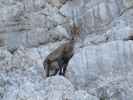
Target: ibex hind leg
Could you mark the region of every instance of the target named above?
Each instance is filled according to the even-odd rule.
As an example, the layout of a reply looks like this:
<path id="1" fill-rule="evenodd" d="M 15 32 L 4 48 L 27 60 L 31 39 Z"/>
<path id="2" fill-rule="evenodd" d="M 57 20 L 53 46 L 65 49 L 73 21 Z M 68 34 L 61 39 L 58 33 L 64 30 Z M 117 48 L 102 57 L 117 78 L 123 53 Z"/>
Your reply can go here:
<path id="1" fill-rule="evenodd" d="M 48 65 L 45 66 L 46 77 L 49 77 L 49 72 L 50 70 Z"/>
<path id="2" fill-rule="evenodd" d="M 64 61 L 61 59 L 58 60 L 59 66 L 59 75 L 63 75 L 63 73 Z"/>
<path id="3" fill-rule="evenodd" d="M 46 77 L 49 77 L 49 64 L 48 66 L 47 61 L 46 59 L 43 63 L 44 68 L 46 75 Z"/>
<path id="4" fill-rule="evenodd" d="M 59 71 L 59 67 L 58 62 L 54 61 L 56 62 L 53 62 L 52 66 L 54 70 L 53 74 L 51 74 L 51 76 L 55 76 L 58 72 Z"/>
<path id="5" fill-rule="evenodd" d="M 59 69 L 60 68 L 56 69 L 55 68 L 55 72 L 50 76 L 54 76 L 58 73 Z"/>

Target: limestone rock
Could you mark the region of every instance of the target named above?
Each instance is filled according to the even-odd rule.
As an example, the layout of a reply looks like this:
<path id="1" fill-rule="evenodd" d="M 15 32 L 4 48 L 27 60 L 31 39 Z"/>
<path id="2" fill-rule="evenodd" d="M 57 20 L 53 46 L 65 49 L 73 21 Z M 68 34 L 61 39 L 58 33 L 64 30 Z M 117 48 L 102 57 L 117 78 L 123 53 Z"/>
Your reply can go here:
<path id="1" fill-rule="evenodd" d="M 98 98 L 89 94 L 85 91 L 81 90 L 79 90 L 75 92 L 73 96 L 72 100 L 100 100 Z"/>
<path id="2" fill-rule="evenodd" d="M 92 1 L 87 3 L 89 4 L 86 5 L 88 9 L 85 9 L 85 8 L 81 11 L 82 13 L 81 18 L 81 22 L 83 23 L 82 27 L 84 28 L 83 33 L 87 33 L 85 34 L 89 33 L 103 31 L 107 30 L 109 26 L 108 26 L 110 23 L 114 18 L 119 16 L 120 12 L 118 3 L 114 0 L 110 1 L 112 0 L 107 0 L 112 2 L 101 1 L 99 0 L 96 1 L 96 0 Z"/>
<path id="3" fill-rule="evenodd" d="M 67 80 L 63 77 L 57 76 L 55 77 L 53 77 L 46 79 L 46 81 L 44 85 L 45 89 L 45 91 L 46 91 L 48 92 L 44 95 L 46 96 L 45 99 L 50 100 L 70 100 L 70 99 L 72 96 L 74 92 L 74 88 L 72 84 Z"/>
<path id="4" fill-rule="evenodd" d="M 98 31 L 102 31 L 107 29 L 109 24 L 112 20 L 120 15 L 121 10 L 123 7 L 124 6 L 120 6 L 124 4 L 120 1 L 110 0 L 106 1 L 102 0 L 90 0 L 89 2 L 85 0 L 74 0 L 74 1 L 66 3 L 60 10 L 60 11 L 63 15 L 72 17 L 74 15 L 72 14 L 73 10 L 77 10 L 78 11 L 77 18 L 79 18 L 81 20 L 82 26 L 83 27 L 82 34 L 84 33 L 88 34 L 87 33 L 97 32 Z M 77 1 L 79 4 L 79 6 L 75 7 L 74 4 L 75 6 Z"/>
<path id="5" fill-rule="evenodd" d="M 58 99 L 65 100 L 62 98 L 70 98 L 74 91 L 74 88 L 70 81 L 64 78 L 65 77 L 58 76 L 51 78 L 46 79 L 44 75 L 46 74 L 42 65 L 42 62 L 50 52 L 56 48 L 61 43 L 55 43 L 55 45 L 51 44 L 48 45 L 48 46 L 36 48 L 32 48 L 30 49 L 22 47 L 17 49 L 17 51 L 16 51 L 12 54 L 9 53 L 6 48 L 1 48 L 0 51 L 1 52 L 0 54 L 1 58 L 0 63 L 1 67 L 0 68 L 0 99 L 5 100 L 23 100 L 21 99 L 30 100 L 42 100 L 46 99 L 51 100 L 55 99 L 60 100 Z M 40 62 L 40 63 L 37 62 L 41 61 Z"/>
<path id="6" fill-rule="evenodd" d="M 11 68 L 10 65 L 11 65 L 10 60 L 11 62 L 12 57 L 11 53 L 5 48 L 2 48 L 1 46 L 0 51 L 0 70 L 2 71 L 7 70 Z"/>
<path id="7" fill-rule="evenodd" d="M 101 43 L 106 43 L 108 39 L 109 35 L 108 36 L 104 33 L 98 33 L 94 34 L 94 32 L 92 35 L 88 35 L 83 42 L 83 46 L 93 45 L 97 45 Z"/>
<path id="8" fill-rule="evenodd" d="M 21 48 L 13 55 L 12 55 L 8 52 L 4 51 L 4 49 L 1 53 L 1 57 L 4 57 L 1 60 L 0 81 L 1 85 L 0 86 L 0 99 L 5 100 L 19 100 L 25 98 L 25 99 L 29 98 L 33 98 L 35 97 L 35 93 L 38 93 L 33 91 L 36 91 L 34 90 L 35 86 L 39 86 L 37 84 L 42 81 L 43 77 L 43 73 L 40 71 L 42 70 L 36 62 L 31 59 L 27 54 L 26 56 L 25 50 L 22 48 Z M 37 95 L 35 99 L 38 98 Z M 2 52 L 6 52 L 5 54 L 3 53 Z M 29 93 L 33 93 L 33 95 L 31 94 Z M 3 84 L 5 85 L 2 85 Z"/>
<path id="9" fill-rule="evenodd" d="M 133 23 L 132 20 L 131 22 L 132 18 L 131 16 L 121 16 L 123 17 L 119 17 L 113 21 L 112 20 L 111 27 L 111 28 L 105 32 L 105 36 L 107 37 L 109 41 L 120 40 L 126 40 L 129 36 L 131 32 L 132 34 L 132 27 Z"/>
<path id="10" fill-rule="evenodd" d="M 55 7 L 59 8 L 68 0 L 48 0 L 48 3 Z"/>
<path id="11" fill-rule="evenodd" d="M 83 7 L 84 1 L 83 0 L 72 0 L 72 1 L 70 0 L 70 1 L 68 1 L 66 4 L 63 5 L 63 6 L 61 7 L 61 9 L 60 9 L 60 13 L 62 13 L 64 16 L 67 16 L 67 17 L 69 16 L 69 17 L 73 17 L 73 12 L 74 10 L 78 10 L 78 13 L 81 13 L 79 11 L 80 8 Z M 79 17 L 79 16 L 76 16 L 76 17 Z M 79 14 L 78 14 L 79 15 Z"/>
<path id="12" fill-rule="evenodd" d="M 50 40 L 48 41 L 53 41 L 53 42 L 58 40 L 62 40 L 64 38 L 69 38 L 69 35 L 68 35 L 66 30 L 64 30 L 66 29 L 61 26 L 59 26 L 54 29 L 49 31 L 49 35 L 50 39 L 49 37 Z"/>
<path id="13" fill-rule="evenodd" d="M 125 7 L 128 8 L 129 8 L 133 6 L 133 1 L 131 0 L 123 0 L 124 4 Z"/>
<path id="14" fill-rule="evenodd" d="M 133 73 L 133 61 L 132 63 L 133 55 L 133 41 L 123 41 L 129 36 L 130 32 L 133 32 L 133 1 L 131 0 L 0 0 L 0 46 L 5 46 L 0 48 L 0 100 L 97 100 L 101 99 L 114 100 L 132 100 L 133 96 Z M 74 49 L 75 53 L 70 62 L 69 63 L 66 75 L 66 78 L 59 76 L 50 77 L 46 79 L 45 73 L 46 73 L 43 67 L 43 62 L 47 55 L 53 51 L 66 41 L 64 40 L 71 37 L 69 37 L 73 20 L 72 17 L 75 17 L 77 21 L 81 27 L 81 41 L 77 42 Z"/>
<path id="15" fill-rule="evenodd" d="M 123 100 L 125 100 L 128 98 L 132 97 L 133 93 L 129 91 L 133 91 L 133 89 L 129 88 L 128 81 L 132 81 L 133 79 L 131 78 L 133 69 L 132 68 L 133 65 L 132 60 L 133 59 L 132 56 L 133 42 L 131 41 L 123 42 L 125 41 L 114 41 L 116 42 L 111 42 L 103 44 L 96 46 L 89 46 L 84 48 L 80 50 L 80 52 L 74 55 L 74 56 L 69 63 L 66 75 L 69 80 L 73 83 L 75 87 L 79 89 L 83 89 L 87 91 L 88 93 L 92 93 L 96 95 L 101 94 L 104 95 L 104 93 L 98 92 L 97 88 L 98 89 L 105 88 L 104 91 L 106 91 L 108 95 L 106 95 L 107 97 L 109 96 L 110 98 L 127 98 Z M 115 92 L 120 89 L 121 90 L 122 88 L 123 92 L 121 91 L 120 91 L 115 95 L 115 93 Z M 111 93 L 110 93 L 112 90 L 112 89 L 115 90 Z M 120 92 L 120 97 L 117 94 L 119 94 L 119 92 Z M 109 90 L 109 94 L 107 91 Z M 116 100 L 120 100 L 122 99 L 118 99 Z M 100 98 L 101 95 L 98 97 Z M 125 94 L 128 93 L 128 95 Z M 130 100 L 132 99 L 127 99 Z"/>

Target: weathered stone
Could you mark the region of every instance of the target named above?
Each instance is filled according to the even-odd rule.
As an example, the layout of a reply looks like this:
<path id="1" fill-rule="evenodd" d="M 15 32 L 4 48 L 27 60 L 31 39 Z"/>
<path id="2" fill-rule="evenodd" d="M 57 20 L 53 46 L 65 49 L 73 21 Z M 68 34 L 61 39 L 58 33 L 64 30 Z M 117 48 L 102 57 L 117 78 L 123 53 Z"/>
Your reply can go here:
<path id="1" fill-rule="evenodd" d="M 98 98 L 89 94 L 85 91 L 81 90 L 77 91 L 76 91 L 73 96 L 72 100 L 100 100 Z"/>
<path id="2" fill-rule="evenodd" d="M 47 98 L 47 100 L 66 100 L 66 99 L 70 100 L 70 99 L 72 96 L 74 92 L 74 89 L 72 84 L 67 80 L 63 77 L 59 76 L 55 76 L 57 77 L 53 77 L 46 79 L 46 82 L 44 83 L 45 91 L 46 91 L 48 92 L 44 95 L 46 96 L 45 99 Z"/>
<path id="3" fill-rule="evenodd" d="M 5 48 L 2 48 L 1 46 L 0 51 L 0 70 L 3 71 L 8 70 L 11 68 L 10 64 L 11 66 L 10 60 L 11 62 L 12 57 L 11 53 Z"/>
<path id="4" fill-rule="evenodd" d="M 125 7 L 128 8 L 133 7 L 133 1 L 131 0 L 123 0 L 124 4 Z"/>
<path id="5" fill-rule="evenodd" d="M 131 91 L 133 91 L 133 89 L 129 88 L 128 87 L 128 81 L 132 81 L 133 79 L 131 78 L 132 74 L 131 75 L 133 68 L 132 70 L 133 62 L 132 64 L 133 55 L 132 57 L 133 42 L 131 41 L 123 42 L 125 41 L 114 41 L 116 42 L 111 42 L 103 44 L 96 46 L 89 46 L 82 49 L 81 49 L 79 53 L 75 54 L 73 58 L 71 60 L 68 66 L 66 75 L 69 80 L 73 83 L 76 88 L 81 89 L 87 90 L 89 93 L 93 93 L 96 95 L 101 92 L 96 92 L 98 88 L 106 87 L 105 91 L 109 89 L 109 88 L 114 89 L 122 89 L 124 92 L 124 94 L 120 92 L 120 97 L 125 98 L 127 98 L 123 100 L 125 100 L 133 95 L 132 92 L 128 92 Z M 107 92 L 110 98 L 119 98 L 118 96 L 114 97 L 114 96 L 114 95 L 116 91 L 109 95 Z M 116 100 L 120 100 L 122 99 L 118 99 Z M 125 94 L 128 93 L 128 95 Z"/>
<path id="6" fill-rule="evenodd" d="M 111 28 L 104 33 L 106 37 L 107 37 L 109 41 L 120 40 L 127 40 L 130 34 L 131 32 L 132 34 L 132 27 L 133 23 L 132 20 L 131 22 L 132 18 L 131 16 L 124 16 L 120 17 L 116 19 L 113 21 L 112 22 L 110 26 Z"/>
<path id="7" fill-rule="evenodd" d="M 0 46 L 5 46 L 4 48 L 0 48 L 0 100 L 78 100 L 96 100 L 100 99 L 115 100 L 132 100 L 133 94 L 133 80 L 132 75 L 133 77 L 132 65 L 133 67 L 132 58 L 132 51 L 133 45 L 132 41 L 125 41 L 129 35 L 133 32 L 132 28 L 133 26 L 133 13 L 132 8 L 133 4 L 132 0 L 0 0 Z M 60 76 L 50 77 L 46 80 L 45 71 L 43 67 L 43 62 L 46 57 L 50 53 L 63 43 L 65 42 L 64 39 L 69 38 L 70 32 L 71 27 L 73 22 L 73 16 L 81 27 L 81 37 L 82 41 L 77 42 L 74 49 L 75 54 L 71 60 L 68 67 L 67 74 L 68 80 L 65 78 Z"/>
<path id="8" fill-rule="evenodd" d="M 48 0 L 48 3 L 55 7 L 59 8 L 67 1 L 65 0 Z"/>

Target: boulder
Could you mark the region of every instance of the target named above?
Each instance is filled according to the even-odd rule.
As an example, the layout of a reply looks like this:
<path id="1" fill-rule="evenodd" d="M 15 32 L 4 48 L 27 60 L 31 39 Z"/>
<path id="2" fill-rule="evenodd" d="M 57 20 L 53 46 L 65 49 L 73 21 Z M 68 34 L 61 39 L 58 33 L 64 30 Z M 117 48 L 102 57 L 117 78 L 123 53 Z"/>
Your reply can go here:
<path id="1" fill-rule="evenodd" d="M 50 100 L 70 100 L 74 92 L 74 88 L 70 81 L 69 81 L 63 77 L 61 76 L 56 76 L 46 79 L 44 86 L 44 88 L 46 92 L 45 96 L 44 97 L 45 99 Z"/>
<path id="2" fill-rule="evenodd" d="M 23 100 L 21 99 L 28 100 L 67 100 L 65 99 L 70 100 L 69 98 L 71 97 L 74 91 L 74 89 L 72 85 L 68 80 L 63 77 L 59 76 L 57 76 L 44 80 L 43 78 L 41 79 L 35 79 L 34 83 L 32 79 L 26 79 L 26 76 L 24 80 L 23 78 L 23 81 L 19 80 L 16 79 L 16 82 L 20 82 L 19 85 L 12 84 L 10 87 L 9 85 L 7 89 L 6 87 L 6 92 L 5 92 L 2 100 Z M 4 84 L 7 85 L 7 83 Z"/>
<path id="3" fill-rule="evenodd" d="M 78 90 L 77 92 L 76 90 L 73 96 L 72 100 L 100 100 L 98 98 L 94 96 L 89 94 L 85 91 L 81 90 Z"/>

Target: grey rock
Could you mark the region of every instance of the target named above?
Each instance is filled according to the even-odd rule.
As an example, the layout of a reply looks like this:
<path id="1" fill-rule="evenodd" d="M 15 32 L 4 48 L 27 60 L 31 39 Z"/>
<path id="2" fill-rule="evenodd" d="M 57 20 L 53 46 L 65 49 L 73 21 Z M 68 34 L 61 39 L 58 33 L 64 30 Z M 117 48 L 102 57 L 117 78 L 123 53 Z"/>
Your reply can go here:
<path id="1" fill-rule="evenodd" d="M 68 1 L 70 0 L 48 0 L 48 3 L 52 5 L 54 7 L 60 8 L 60 7 L 64 5 L 62 4 L 64 4 Z"/>
<path id="2" fill-rule="evenodd" d="M 93 45 L 97 45 L 103 43 L 105 43 L 109 40 L 107 39 L 112 37 L 104 33 L 93 33 L 93 34 L 86 36 L 85 40 L 83 42 L 83 46 Z"/>
<path id="3" fill-rule="evenodd" d="M 71 1 L 67 0 L 36 0 L 38 1 L 31 0 L 27 1 L 27 0 L 20 1 L 22 0 L 6 0 L 8 1 L 1 0 L 0 4 L 1 8 L 0 17 L 1 15 L 0 30 L 0 34 L 4 34 L 1 40 L 2 42 L 2 46 L 7 45 L 11 51 L 21 46 L 22 45 L 26 47 L 33 47 L 38 46 L 41 44 L 45 44 L 49 42 L 57 40 L 61 40 L 68 37 L 68 34 L 66 37 L 66 31 L 69 35 L 68 30 L 70 30 L 63 26 L 65 26 L 69 27 L 70 25 L 73 14 L 72 13 L 73 10 L 77 10 L 77 12 L 76 16 L 79 20 L 81 24 L 82 30 L 82 36 L 86 38 L 87 34 L 99 31 L 103 31 L 107 30 L 112 20 L 121 15 L 122 12 L 131 7 L 132 7 L 132 2 L 129 0 L 128 1 L 124 0 L 106 0 L 108 1 L 100 0 L 90 0 L 89 2 L 86 0 L 75 0 Z M 59 30 L 59 33 L 55 30 Z M 60 33 L 62 34 L 60 37 Z M 52 32 L 52 37 L 51 35 Z"/>
<path id="4" fill-rule="evenodd" d="M 131 22 L 132 18 L 131 16 L 123 16 L 119 17 L 113 21 L 112 22 L 110 26 L 112 27 L 109 29 L 104 33 L 106 37 L 107 37 L 109 41 L 121 40 L 125 40 L 128 39 L 128 38 L 132 32 L 133 31 L 132 28 L 133 23 L 132 20 Z"/>
<path id="5" fill-rule="evenodd" d="M 69 37 L 65 35 L 67 34 L 65 27 L 64 28 L 63 24 L 67 23 L 65 18 L 58 12 L 58 9 L 51 6 L 44 0 L 40 0 L 36 1 L 32 0 L 28 1 L 26 0 L 22 1 L 10 1 L 4 2 L 6 1 L 1 1 L 0 3 L 2 7 L 0 9 L 1 9 L 0 16 L 1 16 L 0 27 L 1 39 L 0 37 L 1 42 L 1 46 L 6 45 L 10 51 L 13 51 L 21 46 L 28 47 L 33 47 L 41 45 L 39 44 L 44 44 L 55 40 L 56 37 L 56 41 L 59 40 Z M 50 33 L 53 29 L 53 31 L 55 30 L 57 32 L 52 32 L 52 38 Z M 61 33 L 61 38 L 60 36 Z"/>
<path id="6" fill-rule="evenodd" d="M 1 47 L 0 50 L 0 70 L 3 71 L 10 69 L 11 68 L 10 64 L 11 66 L 10 60 L 11 62 L 12 57 L 11 53 L 4 47 L 5 48 Z"/>
<path id="7" fill-rule="evenodd" d="M 69 1 L 61 7 L 60 12 L 61 13 L 65 16 L 69 17 L 67 16 L 72 17 L 73 17 L 73 12 L 74 10 L 78 10 L 78 14 L 79 12 L 78 16 L 75 17 L 79 17 L 80 12 L 79 11 L 81 10 L 79 10 L 82 6 L 83 8 L 84 2 L 83 0 L 71 0 L 73 1 Z"/>
<path id="8" fill-rule="evenodd" d="M 132 28 L 133 24 L 132 20 L 132 16 L 128 14 L 128 11 L 126 15 L 122 15 L 121 17 L 118 17 L 114 20 L 113 20 L 109 26 L 109 28 L 104 32 L 94 32 L 91 34 L 87 35 L 83 41 L 83 46 L 92 45 L 96 45 L 109 42 L 109 41 L 124 40 L 124 41 L 128 39 L 128 37 L 132 35 L 133 31 Z"/>
<path id="9" fill-rule="evenodd" d="M 78 90 L 77 92 L 76 90 L 73 96 L 72 100 L 100 100 L 98 98 L 89 94 L 85 91 L 81 90 Z"/>
<path id="10" fill-rule="evenodd" d="M 58 100 L 63 100 L 66 98 L 68 98 L 69 99 L 74 92 L 74 88 L 70 81 L 60 76 L 53 77 L 46 79 L 45 76 L 45 71 L 42 65 L 42 62 L 51 51 L 58 47 L 61 43 L 55 43 L 55 45 L 53 45 L 53 43 L 50 44 L 44 47 L 43 46 L 38 48 L 32 48 L 30 49 L 22 47 L 17 49 L 17 51 L 12 54 L 9 53 L 6 48 L 0 48 L 0 58 L 1 56 L 0 63 L 0 99 L 3 100 L 23 100 L 21 99 L 28 100 L 45 100 L 43 99 L 50 100 L 55 100 L 55 98 Z"/>
<path id="11" fill-rule="evenodd" d="M 89 2 L 85 0 L 73 0 L 72 2 L 68 2 L 64 5 L 62 7 L 60 10 L 60 11 L 64 16 L 68 16 L 72 17 L 73 13 L 72 15 L 73 10 L 77 10 L 78 12 L 77 16 L 81 21 L 83 29 L 82 32 L 83 30 L 82 35 L 83 33 L 85 34 L 99 31 L 103 31 L 107 29 L 108 27 L 108 26 L 113 19 L 119 16 L 120 16 L 121 9 L 125 8 L 124 7 L 123 4 L 124 3 L 119 0 L 115 1 L 116 0 L 106 0 L 108 1 L 100 0 L 90 0 Z M 77 1 L 80 4 L 76 4 Z"/>
<path id="12" fill-rule="evenodd" d="M 109 100 L 132 100 L 133 94 L 133 77 L 132 64 L 133 55 L 132 51 L 133 45 L 133 41 L 124 41 L 129 35 L 133 33 L 133 14 L 132 10 L 133 6 L 133 0 L 0 0 L 0 47 L 0 69 L 0 100 L 97 100 L 103 98 Z M 46 73 L 43 67 L 43 62 L 47 55 L 53 51 L 59 46 L 64 43 L 66 39 L 70 38 L 70 28 L 72 25 L 73 20 L 72 19 L 73 15 L 77 18 L 77 22 L 81 27 L 81 37 L 82 41 L 77 42 L 74 48 L 75 54 L 69 63 L 66 75 L 66 78 L 57 75 L 46 79 L 45 73 Z"/>
<path id="13" fill-rule="evenodd" d="M 129 8 L 133 6 L 133 1 L 131 0 L 123 0 L 124 4 L 125 7 L 128 8 Z"/>
<path id="14" fill-rule="evenodd" d="M 95 95 L 97 95 L 101 92 L 97 92 L 99 88 L 102 90 L 101 88 L 105 88 L 106 89 L 102 89 L 107 92 L 108 95 L 105 95 L 110 98 L 126 98 L 122 100 L 130 100 L 128 98 L 132 97 L 133 93 L 128 91 L 133 91 L 130 87 L 129 89 L 128 81 L 132 81 L 131 74 L 133 69 L 132 68 L 133 65 L 132 60 L 132 50 L 133 46 L 132 44 L 133 42 L 131 41 L 123 42 L 125 41 L 114 41 L 116 42 L 111 42 L 103 44 L 96 46 L 91 46 L 85 47 L 82 49 L 80 49 L 79 53 L 75 54 L 74 56 L 69 63 L 66 75 L 67 77 L 77 89 L 83 89 L 87 91 L 89 93 L 91 93 Z M 115 94 L 116 90 L 117 90 L 121 89 L 125 92 L 124 93 L 119 91 L 121 96 L 119 97 L 118 97 L 117 92 L 115 96 L 112 94 Z M 111 93 L 110 93 L 112 89 L 116 89 Z M 121 100 L 122 99 L 115 99 L 117 100 Z M 102 93 L 101 93 L 102 95 L 104 94 Z M 128 95 L 126 94 L 127 92 L 128 94 Z"/>
<path id="15" fill-rule="evenodd" d="M 66 80 L 64 77 L 58 76 L 54 76 L 56 77 L 53 77 L 46 79 L 46 81 L 44 85 L 46 93 L 45 96 L 46 96 L 45 99 L 50 100 L 70 100 L 74 92 L 74 88 L 72 84 L 71 85 L 70 81 Z"/>
<path id="16" fill-rule="evenodd" d="M 81 19 L 83 29 L 83 33 L 85 34 L 89 34 L 93 32 L 99 32 L 104 31 L 108 29 L 109 25 L 113 19 L 119 16 L 120 14 L 119 8 L 120 9 L 117 3 L 117 1 L 113 0 L 103 1 L 105 0 L 101 1 L 103 0 L 94 0 L 92 1 L 90 2 L 92 3 L 88 2 L 89 3 L 85 6 L 87 7 L 83 9 L 84 10 L 80 12 L 82 12 Z"/>

